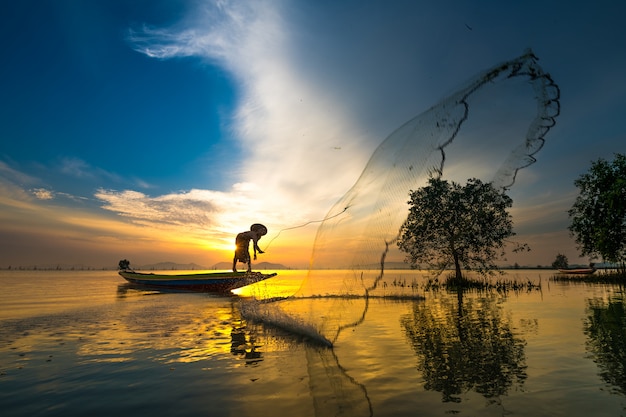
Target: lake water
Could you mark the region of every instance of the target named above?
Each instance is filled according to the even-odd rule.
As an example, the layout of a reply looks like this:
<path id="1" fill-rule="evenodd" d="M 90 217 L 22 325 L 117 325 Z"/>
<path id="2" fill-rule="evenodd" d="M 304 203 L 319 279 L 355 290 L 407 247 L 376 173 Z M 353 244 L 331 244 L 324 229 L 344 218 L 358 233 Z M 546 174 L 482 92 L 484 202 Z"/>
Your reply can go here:
<path id="1" fill-rule="evenodd" d="M 321 347 L 296 334 L 243 320 L 240 298 L 183 292 L 162 292 L 130 288 L 114 271 L 0 271 L 0 412 L 2 416 L 106 416 L 147 415 L 170 416 L 504 416 L 626 416 L 626 313 L 623 290 L 620 286 L 550 281 L 551 271 L 515 271 L 513 278 L 541 283 L 541 288 L 528 291 L 449 293 L 443 290 L 426 291 L 422 282 L 410 290 L 424 297 L 419 299 L 370 299 L 364 321 L 340 333 L 332 349 Z M 266 286 L 295 287 L 306 273 L 302 271 L 279 271 L 279 277 L 266 281 Z M 386 285 L 416 281 L 415 271 L 393 271 L 386 273 Z M 332 299 L 309 300 L 321 311 L 332 306 Z M 356 302 L 354 308 L 359 315 L 363 304 Z M 325 272 L 332 281 L 333 270 Z"/>

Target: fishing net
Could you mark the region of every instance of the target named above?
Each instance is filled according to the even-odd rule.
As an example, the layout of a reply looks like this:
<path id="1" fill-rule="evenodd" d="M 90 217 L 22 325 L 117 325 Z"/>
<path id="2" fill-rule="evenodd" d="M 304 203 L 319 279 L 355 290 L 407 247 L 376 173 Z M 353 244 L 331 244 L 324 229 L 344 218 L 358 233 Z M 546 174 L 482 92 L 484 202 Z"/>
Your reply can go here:
<path id="1" fill-rule="evenodd" d="M 457 91 L 423 113 L 410 120 L 390 134 L 374 152 L 357 182 L 330 210 L 318 229 L 308 274 L 300 289 L 293 297 L 275 304 L 287 315 L 320 333 L 321 339 L 331 344 L 336 340 L 341 330 L 357 324 L 365 318 L 369 297 L 381 293 L 389 294 L 389 288 L 382 289 L 380 284 L 389 262 L 403 259 L 396 246 L 400 228 L 407 217 L 409 192 L 426 185 L 429 175 L 464 183 L 470 178 L 478 178 L 504 189 L 513 186 L 519 170 L 535 162 L 534 155 L 543 147 L 545 134 L 552 128 L 559 113 L 559 88 L 539 65 L 537 58 L 530 50 L 519 57 L 491 68 L 469 81 Z"/>

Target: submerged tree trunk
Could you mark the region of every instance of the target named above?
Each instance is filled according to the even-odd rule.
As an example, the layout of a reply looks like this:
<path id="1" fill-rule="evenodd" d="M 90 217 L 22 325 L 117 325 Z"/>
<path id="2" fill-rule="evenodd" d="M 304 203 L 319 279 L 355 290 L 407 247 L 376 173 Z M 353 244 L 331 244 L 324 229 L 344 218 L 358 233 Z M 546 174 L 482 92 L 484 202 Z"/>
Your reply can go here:
<path id="1" fill-rule="evenodd" d="M 461 270 L 458 254 L 455 252 L 453 256 L 454 257 L 455 269 L 455 280 L 457 284 L 461 283 L 462 279 L 462 275 Z"/>

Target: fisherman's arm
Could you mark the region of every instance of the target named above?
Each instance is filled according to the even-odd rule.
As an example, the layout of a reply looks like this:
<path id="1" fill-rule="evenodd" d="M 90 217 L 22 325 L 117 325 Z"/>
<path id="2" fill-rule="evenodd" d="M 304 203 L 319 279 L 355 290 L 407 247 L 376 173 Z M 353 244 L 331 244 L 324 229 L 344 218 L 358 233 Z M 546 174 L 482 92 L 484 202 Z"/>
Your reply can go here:
<path id="1" fill-rule="evenodd" d="M 256 256 L 257 252 L 260 254 L 263 254 L 264 252 L 258 246 L 257 240 L 253 240 L 254 255 Z"/>

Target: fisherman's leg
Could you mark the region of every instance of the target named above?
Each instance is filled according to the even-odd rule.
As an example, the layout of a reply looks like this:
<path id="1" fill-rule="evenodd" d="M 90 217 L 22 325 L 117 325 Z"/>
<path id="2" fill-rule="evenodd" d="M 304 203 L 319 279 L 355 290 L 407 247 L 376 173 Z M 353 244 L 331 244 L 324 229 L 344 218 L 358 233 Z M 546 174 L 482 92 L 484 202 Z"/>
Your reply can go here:
<path id="1" fill-rule="evenodd" d="M 236 265 L 237 261 L 237 257 L 235 256 L 233 260 L 233 264 L 232 268 L 233 272 L 237 272 Z"/>

